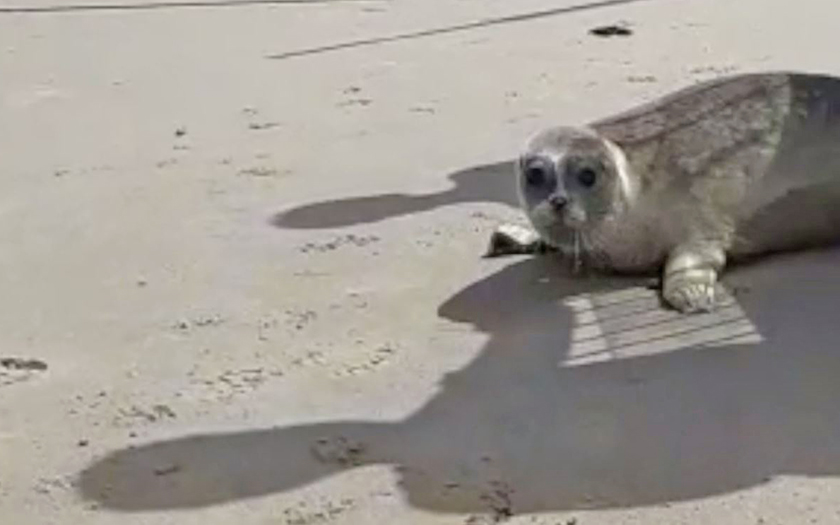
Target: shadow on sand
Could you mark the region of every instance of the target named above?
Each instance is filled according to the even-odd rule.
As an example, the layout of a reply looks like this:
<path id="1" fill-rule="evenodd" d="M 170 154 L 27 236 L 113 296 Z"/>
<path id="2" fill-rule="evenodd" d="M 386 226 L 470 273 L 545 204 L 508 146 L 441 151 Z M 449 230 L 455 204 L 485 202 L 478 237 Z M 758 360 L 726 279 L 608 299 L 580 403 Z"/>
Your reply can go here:
<path id="1" fill-rule="evenodd" d="M 454 173 L 448 177 L 454 186 L 450 189 L 437 193 L 422 195 L 388 194 L 328 201 L 298 207 L 278 213 L 271 219 L 271 223 L 279 228 L 298 229 L 318 229 L 342 227 L 375 222 L 400 216 L 429 211 L 439 207 L 464 203 L 489 202 L 504 204 L 513 207 L 517 207 L 512 161 L 507 161 L 479 166 Z"/>
<path id="2" fill-rule="evenodd" d="M 351 420 L 185 437 L 117 451 L 94 463 L 81 474 L 79 488 L 83 496 L 116 511 L 136 511 L 199 507 L 286 491 L 363 465 L 386 464 L 398 469 L 408 501 L 416 507 L 443 513 L 489 512 L 501 515 L 578 509 L 628 507 L 701 498 L 759 485 L 779 475 L 840 476 L 840 351 L 837 344 L 840 251 L 788 257 L 735 272 L 730 278 L 751 290 L 716 315 L 677 319 L 658 308 L 652 293 L 628 281 L 574 280 L 562 275 L 549 259 L 523 259 L 462 290 L 439 307 L 439 315 L 489 334 L 490 339 L 474 362 L 443 379 L 441 391 L 416 413 L 397 421 Z M 176 464 L 181 470 L 168 476 L 155 476 L 155 467 Z M 318 442 L 332 452 L 312 455 Z"/>

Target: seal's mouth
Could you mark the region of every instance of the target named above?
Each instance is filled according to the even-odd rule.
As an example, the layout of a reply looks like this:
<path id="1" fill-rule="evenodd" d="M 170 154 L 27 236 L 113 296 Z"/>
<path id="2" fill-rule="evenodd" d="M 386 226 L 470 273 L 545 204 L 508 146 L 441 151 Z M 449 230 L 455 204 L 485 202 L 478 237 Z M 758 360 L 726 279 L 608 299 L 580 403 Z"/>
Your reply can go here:
<path id="1" fill-rule="evenodd" d="M 562 228 L 575 231 L 584 230 L 587 222 L 586 214 L 583 210 L 576 206 L 570 204 L 561 208 L 548 206 L 545 215 L 549 218 L 549 222 L 556 228 Z"/>
<path id="2" fill-rule="evenodd" d="M 577 207 L 570 205 L 559 208 L 544 202 L 532 211 L 531 216 L 534 225 L 546 241 L 559 252 L 560 256 L 569 261 L 573 273 L 579 273 L 584 267 L 587 224 L 585 213 Z"/>
<path id="3" fill-rule="evenodd" d="M 567 211 L 559 218 L 567 229 L 573 230 L 575 233 L 579 233 L 585 229 L 586 223 L 586 217 L 582 214 L 571 213 Z"/>
<path id="4" fill-rule="evenodd" d="M 570 213 L 570 209 L 557 209 L 544 202 L 531 210 L 530 216 L 532 221 L 536 227 L 551 239 L 554 244 L 558 245 L 566 245 L 571 241 L 574 231 L 582 229 L 584 224 L 580 216 Z"/>

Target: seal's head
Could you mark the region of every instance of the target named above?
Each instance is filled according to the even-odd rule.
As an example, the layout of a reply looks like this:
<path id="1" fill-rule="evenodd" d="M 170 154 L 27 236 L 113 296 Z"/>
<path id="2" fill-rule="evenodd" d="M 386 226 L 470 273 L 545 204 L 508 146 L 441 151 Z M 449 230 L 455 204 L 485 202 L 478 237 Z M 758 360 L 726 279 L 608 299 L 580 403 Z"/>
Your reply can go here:
<path id="1" fill-rule="evenodd" d="M 562 250 L 572 246 L 577 235 L 585 238 L 607 222 L 616 219 L 634 200 L 635 189 L 624 154 L 620 148 L 590 129 L 559 127 L 543 131 L 530 140 L 516 164 L 516 172 L 521 205 L 536 229 L 547 242 Z"/>

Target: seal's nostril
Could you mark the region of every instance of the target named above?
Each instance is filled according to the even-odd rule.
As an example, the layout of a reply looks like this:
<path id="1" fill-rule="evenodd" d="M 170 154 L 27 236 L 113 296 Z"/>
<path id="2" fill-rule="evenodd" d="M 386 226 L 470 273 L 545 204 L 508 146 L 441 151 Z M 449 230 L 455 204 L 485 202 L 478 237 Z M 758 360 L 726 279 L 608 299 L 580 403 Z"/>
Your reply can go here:
<path id="1" fill-rule="evenodd" d="M 555 210 L 560 210 L 564 208 L 568 202 L 568 200 L 565 196 L 556 194 L 549 197 L 549 202 Z"/>

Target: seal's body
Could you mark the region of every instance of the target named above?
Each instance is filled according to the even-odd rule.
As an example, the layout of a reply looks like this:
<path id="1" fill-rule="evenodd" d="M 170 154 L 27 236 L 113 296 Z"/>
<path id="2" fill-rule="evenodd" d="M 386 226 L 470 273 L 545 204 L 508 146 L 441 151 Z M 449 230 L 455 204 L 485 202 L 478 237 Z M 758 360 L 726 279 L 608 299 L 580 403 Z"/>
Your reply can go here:
<path id="1" fill-rule="evenodd" d="M 529 143 L 516 165 L 520 201 L 541 241 L 599 271 L 637 272 L 663 271 L 663 296 L 670 305 L 687 312 L 711 309 L 718 274 L 729 260 L 840 241 L 840 79 L 814 75 L 778 73 L 734 76 L 693 86 L 631 111 L 578 128 L 558 127 L 539 133 Z"/>

